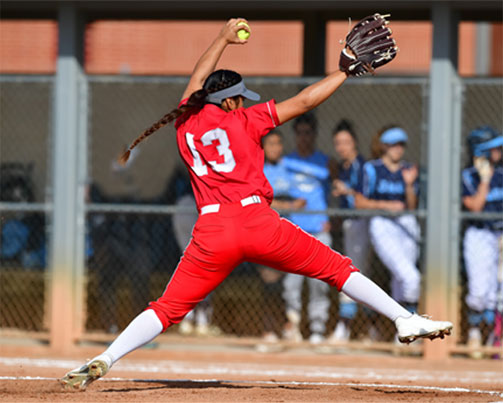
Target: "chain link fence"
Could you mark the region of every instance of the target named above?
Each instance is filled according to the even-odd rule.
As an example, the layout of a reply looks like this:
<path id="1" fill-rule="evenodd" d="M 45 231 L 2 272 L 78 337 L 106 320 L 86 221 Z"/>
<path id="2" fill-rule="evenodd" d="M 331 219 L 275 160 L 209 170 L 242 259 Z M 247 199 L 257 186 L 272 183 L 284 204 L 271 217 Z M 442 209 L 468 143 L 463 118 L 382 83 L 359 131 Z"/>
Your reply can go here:
<path id="1" fill-rule="evenodd" d="M 126 168 L 116 165 L 115 160 L 132 139 L 177 105 L 186 83 L 186 79 L 107 76 L 88 76 L 88 175 L 86 198 L 86 260 L 85 333 L 114 333 L 124 328 L 147 304 L 161 295 L 188 241 L 196 213 L 185 168 L 181 166 L 172 125 L 162 129 L 142 144 Z M 51 192 L 48 180 L 52 81 L 48 78 L 3 77 L 0 97 L 2 105 L 1 133 L 2 193 L 1 327 L 43 331 L 46 300 L 44 271 L 47 266 L 47 236 L 50 222 L 46 218 Z M 315 115 L 318 122 L 316 146 L 332 160 L 338 161 L 332 137 L 335 125 L 342 119 L 350 120 L 358 138 L 359 151 L 367 160 L 372 158 L 372 139 L 384 126 L 397 125 L 407 132 L 409 140 L 402 158 L 418 166 L 418 208 L 410 213 L 407 224 L 398 224 L 411 248 L 404 258 L 421 273 L 424 263 L 425 210 L 426 192 L 428 79 L 422 78 L 377 78 L 350 79 L 333 97 L 316 109 Z M 288 323 L 284 293 L 284 278 L 270 277 L 252 263 L 244 263 L 233 272 L 216 291 L 180 324 L 167 331 L 173 333 L 204 335 L 262 336 L 270 328 L 280 338 L 285 336 Z M 386 257 L 376 251 L 376 233 L 369 235 L 369 226 L 376 226 L 372 211 L 341 209 L 340 198 L 333 196 L 331 179 L 327 185 L 328 213 L 330 217 L 332 246 L 337 250 L 352 256 L 355 248 L 363 250 L 357 265 L 388 292 L 395 293 L 397 285 Z M 321 330 L 327 340 L 390 342 L 394 341 L 394 328 L 389 321 L 362 308 L 353 306 L 333 289 L 322 291 L 328 316 Z M 501 132 L 502 80 L 469 80 L 464 81 L 463 140 L 471 128 L 480 124 L 491 124 Z M 254 78 L 246 80 L 249 88 L 261 94 L 263 101 L 274 97 L 279 103 L 316 80 L 308 78 Z M 308 307 L 313 293 L 305 281 L 301 286 L 300 335 L 307 340 L 314 333 Z M 25 201 L 12 195 L 4 169 L 24 173 L 33 195 Z M 281 126 L 286 155 L 296 150 L 293 121 Z M 466 308 L 466 276 L 462 276 L 462 342 L 467 341 Z M 17 255 L 5 255 L 5 240 L 12 241 L 11 231 L 21 233 Z M 421 312 L 426 291 L 419 274 L 419 298 L 411 308 Z M 19 229 L 12 230 L 9 223 L 15 219 L 32 227 L 30 237 Z M 403 254 L 405 241 L 386 246 L 392 255 Z M 384 224 L 402 220 L 390 213 L 382 213 Z M 350 235 L 357 235 L 357 242 L 351 242 Z M 343 322 L 346 326 L 342 331 L 338 325 Z"/>
<path id="2" fill-rule="evenodd" d="M 0 328 L 16 328 L 33 331 L 40 331 L 44 329 L 44 319 L 46 296 L 45 271 L 47 267 L 47 221 L 46 213 L 48 206 L 45 201 L 50 192 L 50 182 L 48 172 L 50 165 L 51 98 L 53 81 L 52 77 L 20 76 L 22 77 L 2 77 L 0 83 L 1 88 L 0 95 L 0 200 L 1 204 L 0 275 Z"/>

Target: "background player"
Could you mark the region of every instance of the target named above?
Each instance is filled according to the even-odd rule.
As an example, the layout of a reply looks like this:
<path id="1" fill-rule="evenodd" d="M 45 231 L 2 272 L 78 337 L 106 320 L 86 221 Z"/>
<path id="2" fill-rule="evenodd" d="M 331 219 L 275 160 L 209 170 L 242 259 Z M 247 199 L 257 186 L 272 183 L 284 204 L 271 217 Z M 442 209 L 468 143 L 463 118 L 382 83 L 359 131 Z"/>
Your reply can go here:
<path id="1" fill-rule="evenodd" d="M 336 170 L 337 176 L 332 183 L 332 194 L 337 200 L 339 209 L 355 209 L 355 194 L 362 180 L 364 160 L 358 149 L 358 140 L 351 124 L 345 120 L 341 120 L 335 127 L 333 131 L 333 143 L 335 152 L 339 159 Z M 342 225 L 344 240 L 344 253 L 351 257 L 354 265 L 359 268 L 362 273 L 368 275 L 368 252 L 369 248 L 368 223 L 367 218 L 345 218 Z M 339 299 L 339 319 L 330 341 L 334 343 L 346 342 L 350 339 L 351 324 L 357 312 L 357 304 L 341 292 Z"/>
<path id="2" fill-rule="evenodd" d="M 82 366 L 66 374 L 59 382 L 71 389 L 85 389 L 88 384 L 106 374 L 114 363 L 123 356 L 149 342 L 172 325 L 180 322 L 187 313 L 223 281 L 239 263 L 246 260 L 265 265 L 284 271 L 315 277 L 337 287 L 355 300 L 371 306 L 394 322 L 403 341 L 408 342 L 425 337 L 444 337 L 452 327 L 451 322 L 436 322 L 410 313 L 392 299 L 374 283 L 359 273 L 349 258 L 342 256 L 276 213 L 269 206 L 272 199 L 272 190 L 263 173 L 263 152 L 260 139 L 275 127 L 307 112 L 322 103 L 340 87 L 350 73 L 355 73 L 365 66 L 347 51 L 342 56 L 341 70 L 333 73 L 306 88 L 296 95 L 278 104 L 273 100 L 243 109 L 244 99 L 259 100 L 258 94 L 248 90 L 239 74 L 228 70 L 214 70 L 225 48 L 232 43 L 246 43 L 237 37 L 240 19 L 231 19 L 224 26 L 217 37 L 198 61 L 178 108 L 170 112 L 141 134 L 123 156 L 122 161 L 127 161 L 129 151 L 146 137 L 176 118 L 177 140 L 180 154 L 189 171 L 196 201 L 200 214 L 193 231 L 193 236 L 162 296 L 134 319 L 109 347 L 106 351 Z M 377 35 L 377 40 L 382 46 L 384 29 L 389 31 L 380 15 L 368 17 L 369 24 L 358 24 L 358 35 L 368 29 L 369 46 L 373 47 L 372 35 Z M 394 41 L 386 40 L 391 48 L 384 50 L 386 57 L 394 47 Z"/>
<path id="3" fill-rule="evenodd" d="M 296 150 L 283 158 L 283 165 L 287 168 L 292 179 L 291 194 L 296 197 L 306 200 L 305 211 L 322 211 L 328 208 L 328 195 L 330 187 L 328 164 L 330 158 L 315 148 L 317 132 L 317 121 L 313 113 L 307 113 L 297 118 L 293 125 L 296 143 Z M 328 284 L 315 278 L 306 278 L 309 291 L 307 311 L 309 320 L 310 335 L 309 340 L 312 344 L 319 344 L 324 340 L 330 305 L 329 292 L 330 288 Z M 286 314 L 288 321 L 285 326 L 284 337 L 297 342 L 303 339 L 299 328 L 302 308 L 302 290 L 305 277 L 292 273 L 287 273 L 284 279 L 284 288 L 283 295 L 286 305 Z M 292 213 L 289 218 L 292 222 L 315 237 L 326 245 L 331 246 L 332 241 L 328 216 L 324 214 L 310 214 Z"/>
<path id="4" fill-rule="evenodd" d="M 355 200 L 356 207 L 360 209 L 379 209 L 397 212 L 415 209 L 417 205 L 418 183 L 418 169 L 402 159 L 408 139 L 406 132 L 397 126 L 382 130 L 378 135 L 381 151 L 381 158 L 369 161 L 363 166 L 363 177 L 360 188 Z M 415 217 L 409 214 L 405 214 L 397 217 L 390 217 L 376 216 L 371 218 L 369 224 L 369 233 L 371 241 L 376 253 L 385 266 L 390 270 L 392 277 L 391 289 L 393 298 L 402 303 L 412 312 L 416 310 L 420 292 L 420 273 L 416 265 L 419 254 L 418 242 L 420 234 L 420 229 Z"/>
<path id="5" fill-rule="evenodd" d="M 264 167 L 264 173 L 274 192 L 274 198 L 271 203 L 271 208 L 282 210 L 298 210 L 303 208 L 307 202 L 303 199 L 292 197 L 292 176 L 283 163 L 283 144 L 282 135 L 279 130 L 274 129 L 262 139 L 265 160 Z M 259 273 L 264 284 L 263 291 L 264 296 L 263 301 L 263 323 L 264 329 L 263 340 L 267 344 L 260 344 L 256 347 L 261 351 L 267 351 L 270 347 L 269 343 L 273 343 L 278 340 L 276 329 L 278 321 L 278 309 L 282 304 L 281 298 L 283 273 L 265 266 L 259 266 Z"/>
<path id="6" fill-rule="evenodd" d="M 468 280 L 468 293 L 465 299 L 469 309 L 468 316 L 469 329 L 468 334 L 468 345 L 475 349 L 481 346 L 482 342 L 481 326 L 484 321 L 490 328 L 494 323 L 498 284 L 497 276 L 500 252 L 499 247 L 499 240 L 503 233 L 503 220 L 491 220 L 477 221 L 469 221 L 463 240 L 463 253 Z M 493 128 L 486 126 L 472 130 L 467 138 L 471 156 L 471 165 L 462 171 L 462 200 L 464 208 L 469 211 L 478 212 L 503 212 L 503 167 L 499 166 L 502 156 L 503 136 L 499 135 Z M 481 358 L 481 352 L 473 351 L 471 355 L 475 358 Z"/>

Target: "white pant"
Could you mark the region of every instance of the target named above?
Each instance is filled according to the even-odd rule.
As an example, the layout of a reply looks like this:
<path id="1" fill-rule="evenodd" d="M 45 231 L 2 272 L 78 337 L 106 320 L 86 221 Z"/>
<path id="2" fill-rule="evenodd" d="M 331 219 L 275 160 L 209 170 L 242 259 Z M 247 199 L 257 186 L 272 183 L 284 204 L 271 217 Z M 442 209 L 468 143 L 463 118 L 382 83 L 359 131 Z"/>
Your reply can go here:
<path id="1" fill-rule="evenodd" d="M 300 314 L 302 307 L 302 288 L 304 279 L 306 279 L 309 289 L 308 317 L 310 322 L 310 328 L 311 332 L 324 333 L 326 329 L 325 328 L 329 315 L 330 302 L 329 295 L 330 286 L 326 283 L 320 280 L 313 278 L 307 278 L 301 275 L 291 273 L 287 273 L 284 278 L 283 283 L 284 290 L 282 295 L 285 301 L 287 311 L 295 311 Z M 331 246 L 332 238 L 328 232 L 324 232 L 312 235 L 328 246 Z"/>
<path id="2" fill-rule="evenodd" d="M 419 254 L 419 248 L 417 242 L 420 235 L 420 229 L 417 221 L 414 216 L 409 215 L 406 215 L 394 218 L 390 218 L 377 216 L 370 219 L 369 228 L 370 239 L 376 253 L 385 266 L 390 270 L 392 277 L 392 285 L 391 283 L 392 297 L 397 301 L 409 303 L 417 303 L 419 299 L 420 289 L 420 273 L 416 265 Z"/>
<path id="3" fill-rule="evenodd" d="M 502 262 L 498 262 L 499 256 L 499 237 L 503 235 L 502 231 L 492 231 L 488 229 L 473 227 L 469 227 L 465 233 L 463 244 L 463 252 L 468 279 L 468 294 L 465 298 L 469 308 L 477 311 L 490 310 L 495 309 L 498 284 L 497 274 L 498 270 L 498 263 L 503 264 Z"/>
<path id="4" fill-rule="evenodd" d="M 192 236 L 192 231 L 198 217 L 197 209 L 194 197 L 189 194 L 183 196 L 176 201 L 177 206 L 193 208 L 193 212 L 185 212 L 174 214 L 172 218 L 174 234 L 179 247 L 183 251 L 187 246 Z"/>
<path id="5" fill-rule="evenodd" d="M 353 265 L 360 270 L 361 273 L 368 276 L 369 272 L 369 265 L 368 252 L 369 248 L 368 219 L 364 218 L 345 219 L 342 225 L 344 237 L 344 254 L 352 259 Z M 348 303 L 353 301 L 343 293 L 339 293 L 339 301 L 342 303 Z"/>
<path id="6" fill-rule="evenodd" d="M 344 254 L 352 259 L 353 265 L 361 271 L 364 275 L 368 275 L 369 272 L 368 267 L 368 252 L 369 246 L 368 223 L 368 219 L 364 218 L 359 218 L 357 219 L 347 219 L 343 221 L 344 245 Z"/>

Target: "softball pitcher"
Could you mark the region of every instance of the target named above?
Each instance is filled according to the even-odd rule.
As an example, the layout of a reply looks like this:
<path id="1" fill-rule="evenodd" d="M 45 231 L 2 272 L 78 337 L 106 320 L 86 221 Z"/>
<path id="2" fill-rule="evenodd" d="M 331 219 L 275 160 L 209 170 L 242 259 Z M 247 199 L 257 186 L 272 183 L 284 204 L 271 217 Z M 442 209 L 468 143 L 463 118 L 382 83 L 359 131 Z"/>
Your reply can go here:
<path id="1" fill-rule="evenodd" d="M 363 168 L 363 178 L 356 199 L 357 208 L 390 210 L 397 211 L 411 210 L 416 208 L 418 188 L 417 180 L 418 174 L 417 168 L 402 160 L 408 137 L 405 131 L 398 127 L 393 127 L 383 131 L 380 137 L 382 158 L 366 162 Z M 418 240 L 421 233 L 416 218 L 408 213 L 395 218 L 379 216 L 371 217 L 369 224 L 369 233 L 372 244 L 376 253 L 385 266 L 390 270 L 392 277 L 391 289 L 393 298 L 401 302 L 411 311 L 416 311 L 420 290 L 420 274 L 416 264 L 419 253 Z"/>
<path id="2" fill-rule="evenodd" d="M 392 299 L 374 283 L 359 273 L 349 258 L 341 255 L 277 214 L 269 205 L 273 197 L 273 190 L 263 174 L 264 158 L 261 140 L 271 129 L 307 112 L 323 102 L 339 88 L 350 74 L 362 74 L 382 65 L 396 53 L 394 41 L 384 38 L 391 34 L 383 17 L 377 14 L 356 25 L 358 29 L 350 38 L 352 42 L 364 35 L 365 39 L 358 50 L 363 52 L 370 45 L 367 56 L 377 57 L 376 64 L 366 57 L 364 64 L 350 49 L 346 49 L 340 64 L 342 69 L 307 87 L 293 97 L 279 103 L 273 100 L 244 108 L 244 99 L 259 100 L 259 95 L 247 89 L 239 73 L 227 70 L 213 71 L 227 45 L 247 43 L 236 35 L 244 27 L 237 24 L 244 19 L 231 19 L 224 26 L 217 37 L 197 63 L 178 107 L 156 122 L 131 144 L 129 151 L 147 136 L 176 118 L 177 142 L 181 158 L 189 171 L 199 216 L 193 231 L 193 236 L 162 296 L 149 304 L 146 310 L 137 316 L 109 347 L 106 351 L 82 366 L 68 373 L 60 381 L 68 389 L 85 389 L 87 385 L 106 374 L 114 363 L 128 353 L 149 342 L 172 325 L 178 322 L 224 280 L 239 263 L 250 261 L 283 271 L 317 278 L 341 290 L 355 300 L 370 306 L 395 322 L 401 341 L 408 342 L 424 337 L 435 338 L 451 333 L 452 323 L 433 321 L 410 313 Z M 375 40 L 384 53 L 375 52 Z M 128 150 L 120 160 L 127 162 Z"/>
<path id="3" fill-rule="evenodd" d="M 468 336 L 468 344 L 475 348 L 480 347 L 482 340 L 480 325 L 485 321 L 487 325 L 492 326 L 494 322 L 498 285 L 499 240 L 503 235 L 503 220 L 491 220 L 477 221 L 473 220 L 469 224 L 464 236 L 463 245 L 463 253 L 468 280 L 468 293 L 465 299 L 469 309 L 468 316 L 469 327 Z M 503 137 L 490 127 L 486 126 L 473 130 L 468 137 L 468 142 L 472 159 L 472 165 L 462 171 L 462 198 L 464 209 L 475 212 L 503 212 L 503 167 L 498 166 L 502 156 Z M 473 355 L 476 359 L 480 354 L 474 350 Z"/>

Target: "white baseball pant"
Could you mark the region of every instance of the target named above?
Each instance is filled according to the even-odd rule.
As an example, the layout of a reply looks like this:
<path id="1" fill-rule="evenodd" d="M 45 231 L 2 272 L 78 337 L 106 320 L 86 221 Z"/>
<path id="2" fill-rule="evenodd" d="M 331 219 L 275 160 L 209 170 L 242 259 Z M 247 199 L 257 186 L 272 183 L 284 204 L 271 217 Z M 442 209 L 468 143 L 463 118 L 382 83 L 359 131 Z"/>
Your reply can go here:
<path id="1" fill-rule="evenodd" d="M 419 249 L 417 241 L 420 236 L 420 230 L 419 225 L 415 217 L 411 215 L 403 215 L 403 216 L 392 218 L 378 216 L 370 218 L 369 229 L 370 238 L 376 253 L 385 266 L 390 270 L 392 276 L 391 293 L 393 298 L 398 301 L 406 303 L 418 303 L 420 292 L 420 273 L 416 265 L 416 262 L 419 256 Z"/>
<path id="2" fill-rule="evenodd" d="M 499 248 L 498 241 L 503 231 L 493 231 L 489 229 L 471 226 L 466 230 L 463 242 L 463 252 L 468 280 L 468 293 L 466 297 L 467 306 L 475 311 L 494 310 L 496 305 L 496 297 L 498 285 L 497 277 Z"/>
<path id="3" fill-rule="evenodd" d="M 310 323 L 310 330 L 314 333 L 324 333 L 326 329 L 326 323 L 329 317 L 330 301 L 329 294 L 330 286 L 326 283 L 320 280 L 313 278 L 307 278 L 301 275 L 287 273 L 284 278 L 283 283 L 284 290 L 282 295 L 286 305 L 286 311 L 294 311 L 300 314 L 302 307 L 302 288 L 304 279 L 306 279 L 309 289 L 308 316 Z M 332 239 L 330 233 L 326 232 L 317 233 L 312 235 L 325 244 L 331 247 Z"/>

